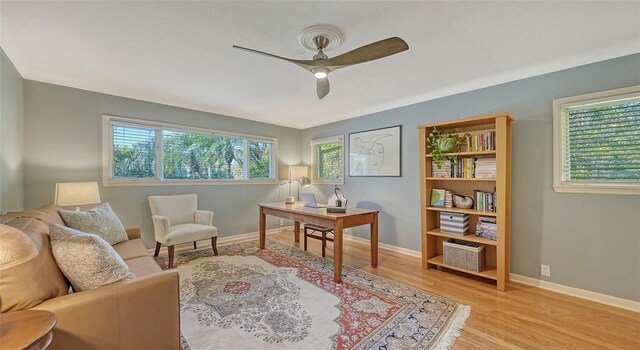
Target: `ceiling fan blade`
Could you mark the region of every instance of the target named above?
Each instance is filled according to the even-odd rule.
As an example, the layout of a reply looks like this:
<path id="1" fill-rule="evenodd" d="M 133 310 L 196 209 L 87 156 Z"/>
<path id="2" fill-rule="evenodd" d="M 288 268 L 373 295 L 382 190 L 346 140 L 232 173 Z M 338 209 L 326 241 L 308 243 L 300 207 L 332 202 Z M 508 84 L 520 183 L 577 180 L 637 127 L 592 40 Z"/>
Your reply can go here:
<path id="1" fill-rule="evenodd" d="M 264 52 L 256 50 L 235 45 L 232 47 L 236 48 L 251 52 L 252 53 L 258 54 L 270 57 L 287 61 L 295 64 L 309 71 L 316 67 L 315 61 L 301 60 L 291 59 L 279 56 Z"/>
<path id="2" fill-rule="evenodd" d="M 327 59 L 322 61 L 322 65 L 332 70 L 335 70 L 347 66 L 366 62 L 378 59 L 402 52 L 409 49 L 408 44 L 402 39 L 398 37 L 393 37 L 386 39 L 369 44 L 353 50 L 339 56 Z"/>
<path id="3" fill-rule="evenodd" d="M 321 79 L 317 78 L 317 94 L 319 99 L 323 98 L 328 94 L 330 90 L 330 86 L 328 76 L 326 77 Z"/>

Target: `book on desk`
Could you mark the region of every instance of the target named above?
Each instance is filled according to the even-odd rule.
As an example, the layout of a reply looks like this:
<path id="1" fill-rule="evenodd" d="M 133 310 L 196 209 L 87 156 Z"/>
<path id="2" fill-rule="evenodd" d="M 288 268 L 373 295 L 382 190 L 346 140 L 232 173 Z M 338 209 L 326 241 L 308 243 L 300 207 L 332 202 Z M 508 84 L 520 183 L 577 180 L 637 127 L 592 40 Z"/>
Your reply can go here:
<path id="1" fill-rule="evenodd" d="M 346 207 L 327 207 L 327 213 L 346 213 Z"/>

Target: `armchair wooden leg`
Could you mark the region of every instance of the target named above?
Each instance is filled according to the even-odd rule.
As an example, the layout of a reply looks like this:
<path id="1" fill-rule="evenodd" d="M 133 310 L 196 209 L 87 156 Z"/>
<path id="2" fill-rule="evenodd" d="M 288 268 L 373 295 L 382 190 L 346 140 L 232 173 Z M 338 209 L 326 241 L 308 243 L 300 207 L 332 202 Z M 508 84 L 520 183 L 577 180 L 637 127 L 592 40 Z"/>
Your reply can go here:
<path id="1" fill-rule="evenodd" d="M 211 239 L 211 243 L 214 254 L 215 255 L 217 256 L 218 255 L 217 246 L 217 237 L 212 237 Z"/>
<path id="2" fill-rule="evenodd" d="M 156 242 L 155 252 L 154 253 L 154 257 L 158 257 L 161 245 L 161 243 L 160 242 Z"/>
<path id="3" fill-rule="evenodd" d="M 197 242 L 195 241 L 193 242 L 194 248 L 194 250 L 197 249 Z"/>
<path id="4" fill-rule="evenodd" d="M 168 256 L 169 260 L 168 265 L 168 269 L 172 269 L 173 268 L 174 250 L 174 246 L 172 245 L 173 246 L 168 246 Z"/>

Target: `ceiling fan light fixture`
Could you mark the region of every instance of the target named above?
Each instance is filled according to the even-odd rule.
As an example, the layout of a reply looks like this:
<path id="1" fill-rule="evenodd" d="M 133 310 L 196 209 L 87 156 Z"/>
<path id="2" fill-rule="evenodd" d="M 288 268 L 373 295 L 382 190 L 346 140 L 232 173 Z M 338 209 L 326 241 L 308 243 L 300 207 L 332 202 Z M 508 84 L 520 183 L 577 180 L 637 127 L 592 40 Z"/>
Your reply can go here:
<path id="1" fill-rule="evenodd" d="M 317 67 L 313 69 L 313 72 L 316 78 L 321 79 L 327 78 L 329 71 L 326 67 Z"/>

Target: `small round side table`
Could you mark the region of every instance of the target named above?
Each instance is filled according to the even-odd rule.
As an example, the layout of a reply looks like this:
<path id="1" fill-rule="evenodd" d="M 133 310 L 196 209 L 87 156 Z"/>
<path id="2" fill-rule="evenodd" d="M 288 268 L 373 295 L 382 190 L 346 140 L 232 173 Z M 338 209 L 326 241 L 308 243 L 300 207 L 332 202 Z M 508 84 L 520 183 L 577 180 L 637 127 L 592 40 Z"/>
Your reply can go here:
<path id="1" fill-rule="evenodd" d="M 3 349 L 9 350 L 18 349 L 39 350 L 46 349 L 52 341 L 53 335 L 52 331 L 56 323 L 56 319 L 54 314 L 48 311 L 38 310 L 27 310 L 4 313 L 0 314 L 0 343 Z"/>

